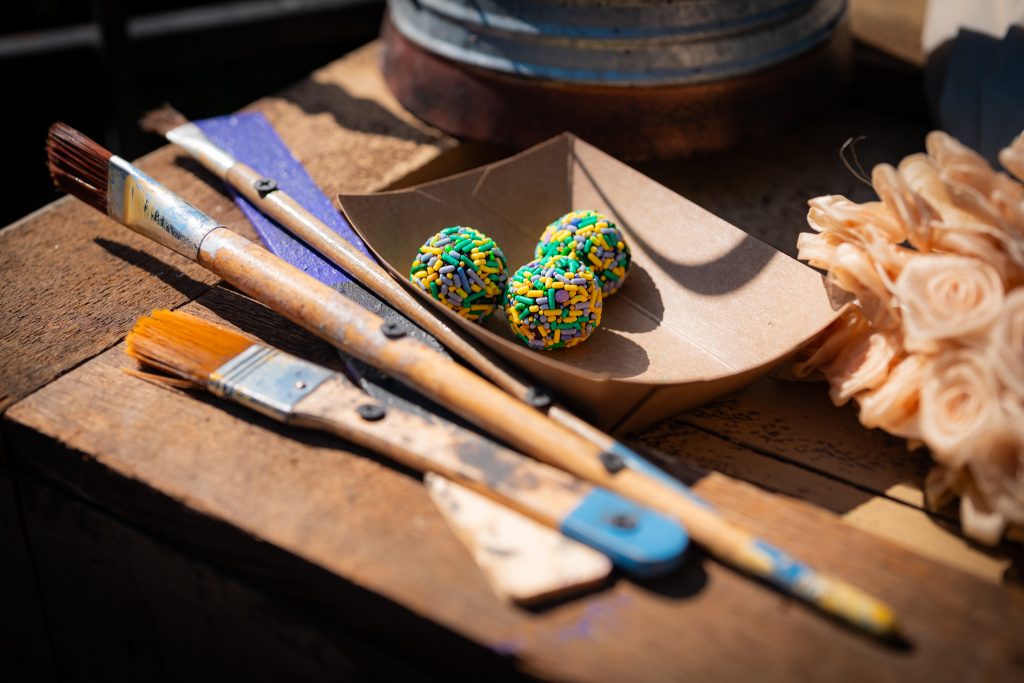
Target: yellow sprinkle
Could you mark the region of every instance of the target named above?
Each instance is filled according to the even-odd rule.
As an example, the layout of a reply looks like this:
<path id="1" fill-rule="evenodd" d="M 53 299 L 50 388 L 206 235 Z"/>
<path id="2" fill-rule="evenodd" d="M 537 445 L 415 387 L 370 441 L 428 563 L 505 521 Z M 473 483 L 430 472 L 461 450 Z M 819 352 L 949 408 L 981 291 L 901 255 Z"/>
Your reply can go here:
<path id="1" fill-rule="evenodd" d="M 561 330 L 557 328 L 554 332 L 553 339 L 553 343 L 557 344 L 560 340 L 560 334 Z"/>
<path id="2" fill-rule="evenodd" d="M 427 276 L 427 272 L 423 270 L 414 273 L 413 277 L 416 278 L 423 278 Z"/>
<path id="3" fill-rule="evenodd" d="M 540 290 L 528 290 L 525 296 L 532 298 L 538 298 L 544 296 L 544 292 Z"/>
<path id="4" fill-rule="evenodd" d="M 556 289 L 561 289 L 565 287 L 564 283 L 560 281 L 556 281 L 550 285 L 551 288 Z"/>
<path id="5" fill-rule="evenodd" d="M 456 291 L 463 299 L 468 297 L 469 295 L 465 290 L 460 287 L 459 286 L 456 290 Z"/>
<path id="6" fill-rule="evenodd" d="M 432 272 L 426 277 L 425 282 L 427 283 L 438 280 L 439 276 L 437 272 Z"/>
<path id="7" fill-rule="evenodd" d="M 431 253 L 437 255 L 443 253 L 443 249 L 435 247 L 424 246 L 420 248 L 420 252 L 427 253 Z"/>
<path id="8" fill-rule="evenodd" d="M 578 286 L 574 284 L 567 284 L 563 286 L 567 291 L 571 292 L 575 292 L 578 290 Z"/>
<path id="9" fill-rule="evenodd" d="M 531 305 L 528 310 L 532 313 L 538 313 L 540 309 L 538 305 Z"/>
<path id="10" fill-rule="evenodd" d="M 525 296 L 529 290 L 529 287 L 525 286 L 524 286 L 515 290 L 516 294 L 518 295 Z"/>
<path id="11" fill-rule="evenodd" d="M 602 262 L 595 256 L 591 253 L 588 253 L 587 255 L 590 261 L 599 267 L 602 267 Z"/>
<path id="12" fill-rule="evenodd" d="M 560 310 L 554 309 L 547 309 L 549 310 L 545 310 L 541 311 L 543 315 L 552 316 L 558 316 L 561 312 Z"/>

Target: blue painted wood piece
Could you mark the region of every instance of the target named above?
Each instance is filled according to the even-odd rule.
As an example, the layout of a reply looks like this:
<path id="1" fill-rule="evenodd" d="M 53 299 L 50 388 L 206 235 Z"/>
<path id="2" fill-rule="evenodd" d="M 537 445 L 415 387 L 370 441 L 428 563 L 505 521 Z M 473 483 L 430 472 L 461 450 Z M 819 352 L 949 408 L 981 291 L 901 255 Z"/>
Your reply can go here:
<path id="1" fill-rule="evenodd" d="M 593 547 L 608 556 L 617 567 L 630 574 L 642 578 L 651 578 L 669 573 L 680 566 L 689 543 L 689 537 L 681 525 L 671 518 L 636 504 L 604 489 L 595 487 L 560 524 L 560 530 L 567 536 Z"/>

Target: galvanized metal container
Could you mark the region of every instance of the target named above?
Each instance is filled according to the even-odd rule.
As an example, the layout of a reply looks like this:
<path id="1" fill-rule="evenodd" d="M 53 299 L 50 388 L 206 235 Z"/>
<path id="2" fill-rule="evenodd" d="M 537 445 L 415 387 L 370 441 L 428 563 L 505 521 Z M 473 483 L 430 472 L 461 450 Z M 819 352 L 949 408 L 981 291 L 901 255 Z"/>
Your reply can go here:
<path id="1" fill-rule="evenodd" d="M 405 105 L 434 124 L 455 134 L 524 146 L 565 127 L 627 158 L 670 157 L 700 149 L 715 149 L 742 139 L 751 119 L 736 107 L 754 106 L 766 117 L 784 125 L 800 102 L 777 102 L 777 95 L 795 95 L 806 86 L 815 87 L 820 100 L 835 92 L 841 83 L 850 41 L 845 26 L 846 0 L 388 0 L 390 23 L 385 25 L 385 71 L 389 83 Z M 667 133 L 666 144 L 641 141 L 644 136 Z M 634 126 L 624 126 L 627 113 L 631 113 Z M 539 126 L 533 117 L 546 117 L 547 122 Z M 479 120 L 482 113 L 492 117 L 491 123 Z"/>

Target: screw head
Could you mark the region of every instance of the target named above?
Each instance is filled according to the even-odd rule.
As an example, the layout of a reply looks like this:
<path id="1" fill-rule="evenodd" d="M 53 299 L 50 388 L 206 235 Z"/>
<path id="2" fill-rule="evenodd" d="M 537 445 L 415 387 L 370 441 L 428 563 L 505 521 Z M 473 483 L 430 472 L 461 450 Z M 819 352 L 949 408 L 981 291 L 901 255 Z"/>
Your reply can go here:
<path id="1" fill-rule="evenodd" d="M 387 321 L 382 325 L 381 330 L 385 337 L 391 339 L 395 339 L 403 337 L 407 334 L 405 327 L 401 322 L 395 321 Z"/>
<path id="2" fill-rule="evenodd" d="M 278 189 L 278 184 L 274 179 L 265 177 L 254 182 L 254 187 L 262 198 L 268 194 Z"/>
<path id="3" fill-rule="evenodd" d="M 623 513 L 616 513 L 610 517 L 609 522 L 614 526 L 621 529 L 628 530 L 634 529 L 637 525 L 637 520 L 636 516 L 630 513 L 621 512 Z"/>
<path id="4" fill-rule="evenodd" d="M 611 473 L 616 473 L 626 467 L 626 463 L 622 457 L 614 453 L 608 452 L 602 452 L 599 457 L 606 470 Z"/>
<path id="5" fill-rule="evenodd" d="M 549 407 L 552 403 L 551 397 L 544 389 L 534 386 L 529 388 L 526 397 L 526 402 L 531 406 L 535 408 L 541 409 Z"/>
<path id="6" fill-rule="evenodd" d="M 356 409 L 361 418 L 367 421 L 378 421 L 384 418 L 386 414 L 385 408 L 379 404 L 374 403 L 360 404 Z"/>

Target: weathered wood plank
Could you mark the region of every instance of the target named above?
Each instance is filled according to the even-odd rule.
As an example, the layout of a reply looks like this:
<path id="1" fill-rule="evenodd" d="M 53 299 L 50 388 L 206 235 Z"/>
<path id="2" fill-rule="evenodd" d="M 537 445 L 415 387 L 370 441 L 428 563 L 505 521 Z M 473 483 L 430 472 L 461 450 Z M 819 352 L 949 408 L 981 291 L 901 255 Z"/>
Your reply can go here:
<path id="1" fill-rule="evenodd" d="M 812 504 L 840 515 L 844 522 L 880 536 L 911 551 L 957 568 L 996 584 L 1002 584 L 1005 574 L 1024 565 L 1024 553 L 1019 545 L 1008 543 L 994 549 L 976 546 L 964 539 L 955 522 L 914 506 L 851 484 L 841 478 L 827 476 L 796 461 L 790 462 L 727 440 L 736 428 L 722 434 L 690 426 L 691 415 L 704 409 L 698 409 L 672 420 L 667 420 L 635 436 L 640 443 L 678 461 L 696 467 L 721 473 Z M 861 429 L 863 441 L 870 439 L 868 433 Z M 837 443 L 846 443 L 840 434 Z"/>
<path id="2" fill-rule="evenodd" d="M 0 231 L 0 269 L 5 281 L 0 300 L 0 410 L 118 341 L 138 315 L 157 307 L 175 307 L 196 297 L 218 279 L 185 259 L 134 234 L 77 201 L 64 198 Z M 276 95 L 254 103 L 251 108 L 265 112 L 302 162 L 330 197 L 338 192 L 377 190 L 435 159 L 455 142 L 403 114 L 388 92 L 376 67 L 377 46 L 372 44 L 315 72 L 310 78 Z M 238 209 L 208 173 L 167 146 L 139 160 L 140 167 L 217 219 L 251 237 L 255 234 Z"/>
<path id="3" fill-rule="evenodd" d="M 739 523 L 891 602 L 904 619 L 911 650 L 896 651 L 856 634 L 714 562 L 693 558 L 684 571 L 670 579 L 642 586 L 622 579 L 609 589 L 535 614 L 500 604 L 413 477 L 318 436 L 297 433 L 222 404 L 142 382 L 119 371 L 125 356 L 115 347 L 12 407 L 7 413 L 9 449 L 18 467 L 78 492 L 176 544 L 200 551 L 242 576 L 303 600 L 323 599 L 324 592 L 342 596 L 356 586 L 409 611 L 384 620 L 361 611 L 355 620 L 367 634 L 389 633 L 397 646 L 416 647 L 416 638 L 402 637 L 405 627 L 415 633 L 421 618 L 484 648 L 513 656 L 522 671 L 551 678 L 677 680 L 694 676 L 713 680 L 843 678 L 958 680 L 967 675 L 1012 680 L 1022 675 L 1024 635 L 1016 626 L 1024 612 L 1024 597 L 1018 591 L 1001 589 L 856 529 L 816 506 L 773 495 L 717 473 L 700 479 L 696 489 Z M 288 327 L 244 298 L 217 289 L 187 309 L 208 312 L 271 335 Z M 267 560 L 277 548 L 337 578 L 311 588 Z M 233 527 L 265 543 L 218 545 L 209 525 Z M 316 358 L 331 353 L 318 341 L 288 333 L 283 346 L 304 345 Z"/>

